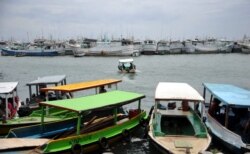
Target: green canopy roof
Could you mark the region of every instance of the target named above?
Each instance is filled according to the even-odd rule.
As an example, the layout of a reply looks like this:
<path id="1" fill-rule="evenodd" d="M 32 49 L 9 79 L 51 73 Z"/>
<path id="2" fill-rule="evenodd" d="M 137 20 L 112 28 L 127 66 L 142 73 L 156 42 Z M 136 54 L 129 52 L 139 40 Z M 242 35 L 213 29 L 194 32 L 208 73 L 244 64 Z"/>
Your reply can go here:
<path id="1" fill-rule="evenodd" d="M 113 91 L 95 95 L 88 96 L 77 98 L 62 100 L 53 101 L 45 102 L 41 102 L 41 105 L 46 105 L 58 108 L 60 108 L 77 112 L 81 112 L 83 111 L 94 110 L 99 109 L 105 107 L 112 107 L 127 104 L 146 97 L 144 96 L 146 95 L 130 92 L 122 91 L 116 90 L 118 91 Z"/>

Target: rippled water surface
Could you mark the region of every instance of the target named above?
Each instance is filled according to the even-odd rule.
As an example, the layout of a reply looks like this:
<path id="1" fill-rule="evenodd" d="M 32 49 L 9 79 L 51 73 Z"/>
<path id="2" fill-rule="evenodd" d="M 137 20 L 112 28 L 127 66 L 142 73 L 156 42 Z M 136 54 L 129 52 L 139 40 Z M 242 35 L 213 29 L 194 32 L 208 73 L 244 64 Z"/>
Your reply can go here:
<path id="1" fill-rule="evenodd" d="M 233 84 L 250 90 L 250 55 L 240 54 L 206 54 L 202 55 L 175 55 L 153 56 L 142 56 L 133 58 L 137 68 L 137 72 L 134 74 L 123 74 L 118 72 L 118 60 L 123 57 L 87 57 L 75 58 L 70 56 L 52 57 L 6 57 L 0 56 L 0 73 L 1 75 L 0 82 L 7 81 L 19 81 L 18 89 L 19 95 L 23 101 L 28 95 L 28 88 L 25 84 L 39 77 L 50 75 L 56 75 L 65 74 L 67 77 L 67 83 L 99 79 L 112 78 L 122 79 L 122 83 L 118 84 L 118 89 L 123 90 L 136 92 L 145 94 L 146 96 L 142 103 L 142 108 L 149 111 L 154 102 L 154 94 L 157 84 L 162 81 L 187 82 L 202 94 L 203 91 L 202 82 L 228 83 Z M 113 151 L 116 153 L 151 153 L 155 151 L 148 142 L 148 140 L 142 138 L 139 134 L 130 144 L 124 143 L 120 143 L 113 147 Z M 86 93 L 91 93 L 91 91 Z M 129 108 L 133 106 L 128 106 Z"/>

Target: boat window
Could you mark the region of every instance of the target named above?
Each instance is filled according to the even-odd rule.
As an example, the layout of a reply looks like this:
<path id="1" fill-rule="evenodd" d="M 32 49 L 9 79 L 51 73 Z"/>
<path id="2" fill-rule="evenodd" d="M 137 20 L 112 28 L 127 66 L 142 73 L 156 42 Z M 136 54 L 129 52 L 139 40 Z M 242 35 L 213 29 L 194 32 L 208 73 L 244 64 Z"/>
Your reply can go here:
<path id="1" fill-rule="evenodd" d="M 124 63 L 125 68 L 126 67 L 130 67 L 132 65 L 129 63 Z"/>

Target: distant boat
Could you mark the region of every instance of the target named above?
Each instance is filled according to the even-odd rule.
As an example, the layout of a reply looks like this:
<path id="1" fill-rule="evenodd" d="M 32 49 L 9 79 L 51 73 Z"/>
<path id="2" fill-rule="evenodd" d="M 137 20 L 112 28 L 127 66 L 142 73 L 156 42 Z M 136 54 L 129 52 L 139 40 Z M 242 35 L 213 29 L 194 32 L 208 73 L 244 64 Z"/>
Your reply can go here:
<path id="1" fill-rule="evenodd" d="M 203 153 L 209 146 L 211 142 L 211 138 L 207 130 L 205 125 L 202 121 L 198 114 L 198 109 L 195 107 L 200 103 L 204 103 L 203 97 L 193 88 L 189 85 L 185 83 L 165 82 L 160 82 L 157 86 L 155 93 L 155 103 L 153 113 L 150 118 L 148 135 L 153 144 L 158 150 L 164 153 L 184 154 L 194 154 Z"/>
<path id="2" fill-rule="evenodd" d="M 182 53 L 182 52 L 184 45 L 183 46 L 182 42 L 178 41 L 171 41 L 170 44 L 170 54 L 178 54 Z"/>
<path id="3" fill-rule="evenodd" d="M 134 56 L 138 55 L 139 51 L 134 49 L 133 41 L 132 41 L 128 39 L 124 39 L 120 40 L 113 40 L 110 42 L 97 42 L 96 46 L 88 49 L 87 53 L 86 51 L 86 56 Z"/>
<path id="4" fill-rule="evenodd" d="M 153 40 L 148 39 L 144 41 L 143 47 L 141 53 L 145 55 L 152 55 L 156 54 L 157 46 L 156 42 Z"/>
<path id="5" fill-rule="evenodd" d="M 195 46 L 195 52 L 198 53 L 219 53 L 221 48 L 217 45 L 215 40 L 211 39 L 213 40 L 208 40 L 198 41 L 196 42 L 194 48 Z"/>
<path id="6" fill-rule="evenodd" d="M 133 62 L 134 62 L 133 59 L 120 59 L 119 62 L 118 67 L 119 71 L 127 73 L 135 73 L 136 67 Z"/>
<path id="7" fill-rule="evenodd" d="M 57 50 L 53 49 L 49 50 L 51 49 L 41 49 L 43 48 L 31 50 L 30 49 L 24 50 L 15 50 L 4 48 L 3 50 L 2 48 L 1 54 L 4 56 L 58 56 L 59 54 Z"/>
<path id="8" fill-rule="evenodd" d="M 241 47 L 242 53 L 250 54 L 250 41 L 248 42 L 239 43 L 239 44 Z"/>
<path id="9" fill-rule="evenodd" d="M 157 43 L 157 47 L 156 54 L 164 55 L 165 54 L 169 54 L 170 53 L 170 49 L 169 42 L 162 40 Z"/>
<path id="10" fill-rule="evenodd" d="M 205 123 L 213 136 L 218 141 L 225 145 L 228 149 L 232 151 L 232 153 L 250 153 L 250 91 L 241 88 L 230 84 L 203 83 L 204 88 L 203 92 L 204 100 L 207 94 L 210 98 L 208 111 L 206 113 L 206 119 Z"/>

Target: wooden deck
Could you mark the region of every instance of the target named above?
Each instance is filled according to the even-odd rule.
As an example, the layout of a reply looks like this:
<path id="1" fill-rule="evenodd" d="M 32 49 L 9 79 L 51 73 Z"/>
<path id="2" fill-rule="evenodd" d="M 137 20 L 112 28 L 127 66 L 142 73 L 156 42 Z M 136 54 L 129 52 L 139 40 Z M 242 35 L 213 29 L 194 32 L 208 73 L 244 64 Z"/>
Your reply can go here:
<path id="1" fill-rule="evenodd" d="M 1 150 L 16 149 L 20 148 L 35 147 L 40 146 L 49 141 L 49 139 L 35 139 L 19 138 L 9 138 L 5 139 L 0 139 L 0 144 L 1 142 L 0 149 Z"/>

